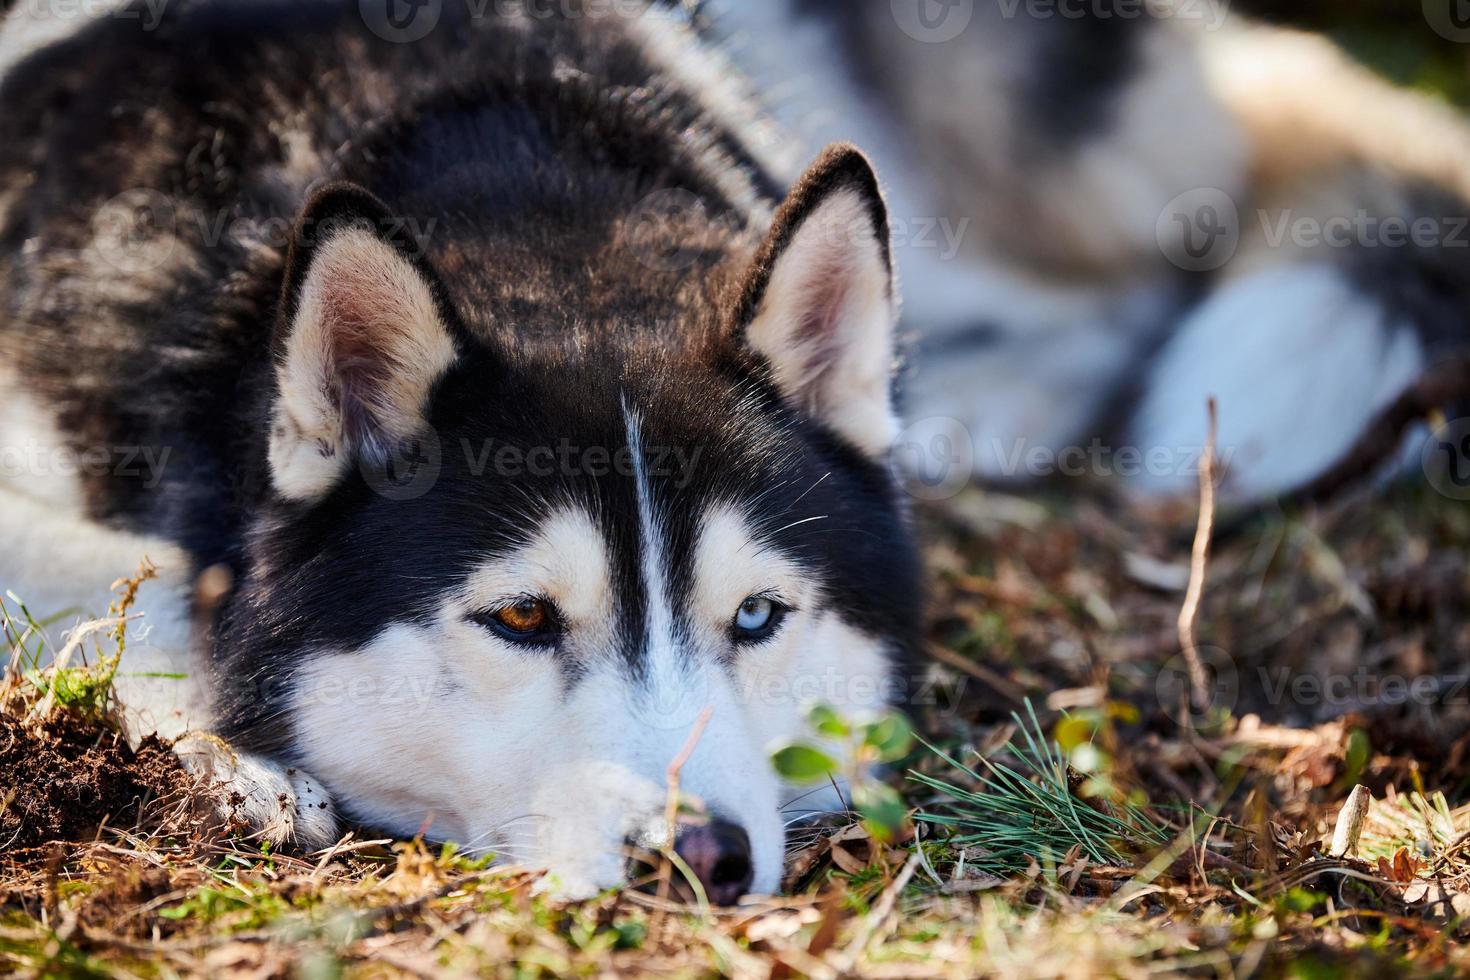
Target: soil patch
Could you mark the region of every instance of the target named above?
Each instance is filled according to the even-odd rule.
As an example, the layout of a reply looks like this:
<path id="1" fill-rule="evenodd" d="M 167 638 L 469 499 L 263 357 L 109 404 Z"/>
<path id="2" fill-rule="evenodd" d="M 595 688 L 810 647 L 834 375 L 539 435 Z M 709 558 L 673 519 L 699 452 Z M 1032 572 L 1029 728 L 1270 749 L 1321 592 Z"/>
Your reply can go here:
<path id="1" fill-rule="evenodd" d="M 51 841 L 83 841 L 92 839 L 101 824 L 133 826 L 149 802 L 185 791 L 190 782 L 167 744 L 150 735 L 134 750 L 119 732 L 62 712 L 38 725 L 25 725 L 18 716 L 0 712 L 0 851 L 37 847 Z"/>

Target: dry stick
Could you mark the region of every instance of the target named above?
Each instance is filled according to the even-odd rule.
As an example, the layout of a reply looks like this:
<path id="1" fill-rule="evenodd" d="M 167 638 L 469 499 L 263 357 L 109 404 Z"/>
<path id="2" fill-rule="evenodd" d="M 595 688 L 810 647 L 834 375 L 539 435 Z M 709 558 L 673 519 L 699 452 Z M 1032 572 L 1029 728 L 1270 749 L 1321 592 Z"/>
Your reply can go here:
<path id="1" fill-rule="evenodd" d="M 683 747 L 670 763 L 666 770 L 667 794 L 665 813 L 665 821 L 668 837 L 660 868 L 660 878 L 656 896 L 660 899 L 666 899 L 672 873 L 672 862 L 670 856 L 673 852 L 677 829 L 680 775 L 682 768 L 692 755 L 712 716 L 714 706 L 710 705 L 705 707 L 697 719 Z"/>
<path id="2" fill-rule="evenodd" d="M 1215 518 L 1216 450 L 1218 415 L 1216 398 L 1210 397 L 1207 402 L 1209 422 L 1207 439 L 1199 463 L 1200 495 L 1200 510 L 1192 553 L 1187 591 L 1178 619 L 1179 638 L 1190 676 L 1192 700 L 1195 709 L 1202 711 L 1209 705 L 1208 681 L 1197 644 L 1197 620 L 1203 592 Z"/>
<path id="3" fill-rule="evenodd" d="M 1365 786 L 1358 784 L 1352 790 L 1338 816 L 1335 826 L 1332 842 L 1328 854 L 1333 857 L 1344 858 L 1356 857 L 1364 822 L 1372 801 L 1371 791 Z"/>
<path id="4" fill-rule="evenodd" d="M 1024 704 L 1026 700 L 1026 692 L 1018 685 L 1012 682 L 997 672 L 962 655 L 936 644 L 929 644 L 926 648 L 930 657 L 981 681 L 989 685 L 998 693 L 1019 705 Z"/>

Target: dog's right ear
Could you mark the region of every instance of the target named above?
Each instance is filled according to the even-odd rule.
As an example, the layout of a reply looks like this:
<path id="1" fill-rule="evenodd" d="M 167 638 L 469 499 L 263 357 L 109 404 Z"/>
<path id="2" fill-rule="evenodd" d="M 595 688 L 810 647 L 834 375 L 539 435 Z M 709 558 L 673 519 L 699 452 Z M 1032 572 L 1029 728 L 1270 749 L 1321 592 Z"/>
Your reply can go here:
<path id="1" fill-rule="evenodd" d="M 275 340 L 276 397 L 272 412 L 268 462 L 274 487 L 286 499 L 311 502 L 328 492 L 351 461 L 386 457 L 390 448 L 421 431 L 430 390 L 456 360 L 458 349 L 443 316 L 431 273 L 421 266 L 411 243 L 400 240 L 389 209 L 368 191 L 351 184 L 334 184 L 319 191 L 305 207 L 293 235 Z"/>
<path id="2" fill-rule="evenodd" d="M 798 182 L 777 213 L 770 232 L 742 286 L 734 320 L 748 347 L 768 363 L 772 378 L 789 403 L 809 413 L 870 457 L 881 458 L 898 432 L 891 399 L 896 308 L 887 213 L 877 177 L 865 155 L 849 144 L 836 144 L 826 149 Z"/>

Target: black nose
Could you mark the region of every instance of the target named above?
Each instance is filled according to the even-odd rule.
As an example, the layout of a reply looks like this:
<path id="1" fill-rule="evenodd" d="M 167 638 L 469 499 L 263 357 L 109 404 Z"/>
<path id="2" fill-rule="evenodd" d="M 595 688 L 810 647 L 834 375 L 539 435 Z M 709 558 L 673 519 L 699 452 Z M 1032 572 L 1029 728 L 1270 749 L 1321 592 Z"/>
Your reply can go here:
<path id="1" fill-rule="evenodd" d="M 708 823 L 681 827 L 675 839 L 675 851 L 698 877 L 710 903 L 722 906 L 732 905 L 749 890 L 753 876 L 749 838 L 744 829 L 726 821 L 713 821 Z"/>

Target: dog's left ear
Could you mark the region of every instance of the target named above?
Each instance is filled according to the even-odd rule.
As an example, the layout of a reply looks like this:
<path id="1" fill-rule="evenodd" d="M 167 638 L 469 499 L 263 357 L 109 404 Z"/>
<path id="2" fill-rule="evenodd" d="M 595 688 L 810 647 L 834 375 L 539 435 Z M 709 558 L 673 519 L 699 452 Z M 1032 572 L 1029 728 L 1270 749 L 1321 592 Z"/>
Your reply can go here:
<path id="1" fill-rule="evenodd" d="M 459 356 L 455 337 L 445 319 L 435 279 L 386 206 L 366 190 L 351 184 L 334 184 L 318 192 L 304 209 L 293 236 L 275 341 L 276 396 L 272 411 L 269 462 L 273 485 L 287 499 L 306 502 L 325 495 L 353 462 L 384 460 L 395 447 L 423 432 L 430 391 Z"/>
<path id="2" fill-rule="evenodd" d="M 813 416 L 872 458 L 886 454 L 897 432 L 891 397 L 896 310 L 887 213 L 876 175 L 865 155 L 847 143 L 828 147 L 799 181 L 777 213 L 772 229 L 742 287 L 736 315 L 747 345 L 769 363 L 774 381 L 791 404 Z"/>

